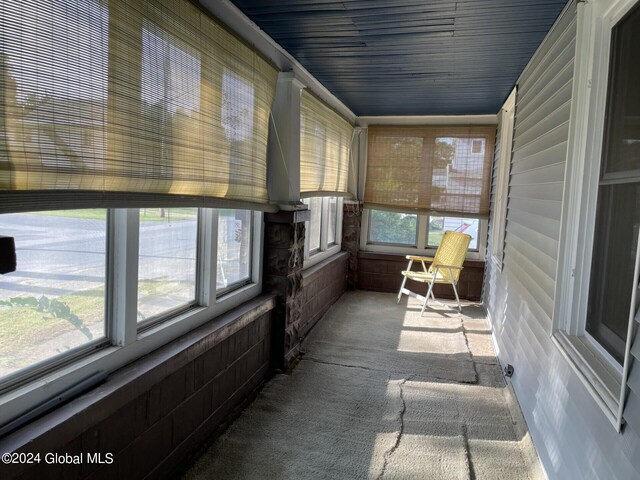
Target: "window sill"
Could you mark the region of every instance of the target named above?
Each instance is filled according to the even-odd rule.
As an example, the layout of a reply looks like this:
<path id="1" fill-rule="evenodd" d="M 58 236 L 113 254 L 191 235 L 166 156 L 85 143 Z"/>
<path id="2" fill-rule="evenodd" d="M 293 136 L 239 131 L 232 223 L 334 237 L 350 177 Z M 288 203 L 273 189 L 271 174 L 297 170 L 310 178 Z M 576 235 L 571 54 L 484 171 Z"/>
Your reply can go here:
<path id="1" fill-rule="evenodd" d="M 360 250 L 361 254 L 365 252 L 375 254 L 402 255 L 415 255 L 431 257 L 435 255 L 437 248 L 419 249 L 415 247 L 407 246 L 398 246 L 387 244 L 384 245 L 380 244 L 368 244 Z M 466 252 L 465 261 L 469 260 L 483 262 L 484 264 L 484 257 L 477 251 L 470 251 L 472 250 Z"/>
<path id="2" fill-rule="evenodd" d="M 95 352 L 73 360 L 53 371 L 0 395 L 0 426 L 53 396 L 57 392 L 61 392 L 99 371 L 112 372 L 140 358 L 188 333 L 206 324 L 214 325 L 226 318 L 230 310 L 242 311 L 243 305 L 250 305 L 255 301 L 260 300 L 261 283 L 252 283 L 231 292 L 227 295 L 216 300 L 216 304 L 209 306 L 196 306 L 152 325 L 138 332 L 136 341 L 124 346 L 107 346 Z"/>
<path id="3" fill-rule="evenodd" d="M 561 331 L 556 331 L 552 338 L 554 342 L 594 399 L 611 422 L 617 429 L 617 422 L 616 418 L 618 413 L 621 382 L 621 375 L 605 362 L 584 337 L 569 335 Z"/>
<path id="4" fill-rule="evenodd" d="M 62 426 L 65 439 L 55 438 L 62 443 L 69 441 L 83 432 L 86 425 L 79 421 L 73 421 L 74 416 L 82 414 L 89 423 L 101 421 L 108 413 L 112 414 L 121 406 L 135 399 L 139 393 L 148 390 L 157 383 L 159 377 L 165 378 L 203 354 L 206 349 L 230 337 L 257 319 L 275 308 L 276 300 L 275 295 L 261 295 L 248 301 L 189 332 L 119 368 L 115 369 L 101 386 L 70 401 L 62 408 L 55 409 L 41 418 L 34 420 L 2 438 L 4 451 L 17 451 L 24 448 L 31 440 Z M 95 356 L 104 358 L 126 347 L 109 347 Z"/>
<path id="5" fill-rule="evenodd" d="M 333 245 L 325 251 L 316 253 L 307 258 L 304 259 L 303 264 L 303 271 L 325 260 L 333 255 L 341 251 L 341 245 Z"/>

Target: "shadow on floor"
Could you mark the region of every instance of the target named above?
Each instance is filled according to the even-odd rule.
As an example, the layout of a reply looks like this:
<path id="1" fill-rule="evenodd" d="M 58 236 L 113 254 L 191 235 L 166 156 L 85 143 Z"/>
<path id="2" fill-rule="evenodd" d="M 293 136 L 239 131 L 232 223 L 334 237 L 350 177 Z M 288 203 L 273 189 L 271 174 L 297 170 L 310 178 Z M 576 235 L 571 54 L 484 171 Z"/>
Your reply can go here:
<path id="1" fill-rule="evenodd" d="M 268 384 L 255 401 L 229 429 L 186 473 L 185 479 L 216 478 L 280 478 L 293 479 L 340 478 L 513 479 L 540 478 L 540 468 L 530 450 L 532 446 L 521 420 L 513 411 L 492 345 L 482 308 L 477 305 L 466 305 L 461 315 L 445 306 L 426 311 L 422 318 L 414 298 L 396 305 L 394 294 L 366 292 L 348 292 L 335 304 L 313 330 L 303 344 L 304 356 L 291 375 L 279 375 Z"/>

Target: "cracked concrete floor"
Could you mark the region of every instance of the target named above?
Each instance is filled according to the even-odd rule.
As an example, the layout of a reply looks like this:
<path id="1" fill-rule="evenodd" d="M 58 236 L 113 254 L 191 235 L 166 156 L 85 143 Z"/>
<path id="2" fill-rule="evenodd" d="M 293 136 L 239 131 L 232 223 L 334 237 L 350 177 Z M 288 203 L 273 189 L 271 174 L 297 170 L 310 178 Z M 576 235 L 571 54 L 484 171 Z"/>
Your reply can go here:
<path id="1" fill-rule="evenodd" d="M 543 478 L 537 457 L 511 389 L 504 384 L 481 307 L 470 304 L 464 305 L 462 314 L 445 306 L 435 305 L 421 317 L 419 304 L 412 298 L 395 305 L 395 295 L 369 292 L 348 292 L 332 307 L 303 343 L 304 357 L 291 374 L 276 376 L 230 428 L 196 462 L 183 478 L 261 479 L 266 478 L 302 479 L 383 478 L 410 479 L 531 479 Z"/>

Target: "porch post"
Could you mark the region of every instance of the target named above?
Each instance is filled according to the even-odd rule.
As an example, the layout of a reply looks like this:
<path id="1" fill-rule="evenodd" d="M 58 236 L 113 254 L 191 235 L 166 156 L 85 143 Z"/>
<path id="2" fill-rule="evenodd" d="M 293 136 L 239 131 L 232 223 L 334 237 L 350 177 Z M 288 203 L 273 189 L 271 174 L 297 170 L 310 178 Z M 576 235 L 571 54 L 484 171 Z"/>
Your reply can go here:
<path id="1" fill-rule="evenodd" d="M 273 314 L 272 353 L 273 365 L 276 370 L 285 371 L 293 364 L 299 355 L 300 336 L 299 331 L 303 304 L 300 295 L 302 288 L 302 271 L 304 252 L 305 226 L 304 222 L 310 219 L 310 210 L 300 210 L 296 211 L 283 211 L 265 214 L 265 223 L 263 285 L 264 291 L 277 293 L 278 299 Z"/>

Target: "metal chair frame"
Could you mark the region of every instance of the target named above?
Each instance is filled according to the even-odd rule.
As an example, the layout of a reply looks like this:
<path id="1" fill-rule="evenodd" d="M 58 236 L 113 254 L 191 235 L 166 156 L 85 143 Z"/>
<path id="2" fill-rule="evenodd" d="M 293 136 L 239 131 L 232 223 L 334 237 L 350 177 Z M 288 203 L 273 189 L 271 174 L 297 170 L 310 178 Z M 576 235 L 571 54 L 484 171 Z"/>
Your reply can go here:
<path id="1" fill-rule="evenodd" d="M 433 286 L 437 283 L 446 283 L 451 284 L 457 301 L 458 311 L 462 309 L 457 288 L 460 273 L 463 268 L 463 265 L 451 265 L 442 263 L 438 261 L 440 251 L 446 241 L 448 236 L 454 235 L 468 237 L 462 240 L 462 246 L 464 246 L 465 253 L 471 238 L 469 235 L 453 232 L 446 232 L 437 251 L 435 257 L 427 257 L 411 255 L 405 257 L 410 261 L 406 270 L 402 272 L 403 280 L 397 298 L 397 303 L 399 303 L 403 294 L 414 297 L 422 302 L 421 316 L 423 315 L 430 297 L 437 303 L 441 305 L 443 304 L 437 301 L 433 293 Z M 420 295 L 404 287 L 408 278 L 421 282 L 429 284 L 428 290 L 426 296 Z M 422 266 L 422 271 L 411 271 L 414 261 L 419 261 Z M 431 263 L 431 267 L 427 268 L 426 263 Z M 443 273 L 448 273 L 448 278 Z M 464 255 L 461 263 L 464 261 Z"/>

